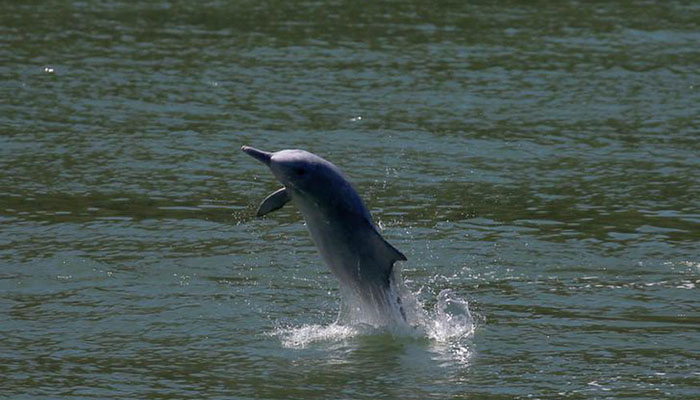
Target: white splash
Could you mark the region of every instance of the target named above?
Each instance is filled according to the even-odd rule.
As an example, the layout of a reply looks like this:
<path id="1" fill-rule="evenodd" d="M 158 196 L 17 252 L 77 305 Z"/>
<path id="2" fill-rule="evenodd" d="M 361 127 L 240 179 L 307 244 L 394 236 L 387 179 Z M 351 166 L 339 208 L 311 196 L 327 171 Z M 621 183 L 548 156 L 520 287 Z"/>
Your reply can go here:
<path id="1" fill-rule="evenodd" d="M 426 332 L 428 337 L 438 342 L 448 342 L 453 339 L 471 336 L 475 329 L 476 325 L 473 317 L 471 314 L 467 301 L 456 296 L 451 289 L 444 289 L 439 293 L 433 314 L 426 321 Z"/>
<path id="2" fill-rule="evenodd" d="M 336 322 L 326 326 L 314 324 L 306 325 L 299 327 L 288 327 L 278 328 L 273 334 L 280 337 L 284 346 L 288 348 L 304 348 L 313 343 L 318 342 L 338 342 L 355 336 L 359 334 L 361 330 L 360 328 L 346 325 L 341 325 Z"/>
<path id="3" fill-rule="evenodd" d="M 280 337 L 284 346 L 291 348 L 303 348 L 317 342 L 339 342 L 363 335 L 384 334 L 389 333 L 396 337 L 424 338 L 432 341 L 434 349 L 450 349 L 447 353 L 454 353 L 455 348 L 466 359 L 469 353 L 468 346 L 464 345 L 464 340 L 472 336 L 476 327 L 476 323 L 469 309 L 468 301 L 457 296 L 451 289 L 444 289 L 438 295 L 433 310 L 427 310 L 414 294 L 404 285 L 402 280 L 397 279 L 396 291 L 401 301 L 401 307 L 406 320 L 393 318 L 393 324 L 375 325 L 361 322 L 357 317 L 357 313 L 361 313 L 362 309 L 355 303 L 350 308 L 355 310 L 348 315 L 347 304 L 342 306 L 337 320 L 329 325 L 310 324 L 299 327 L 287 327 L 279 328 L 272 334 Z"/>

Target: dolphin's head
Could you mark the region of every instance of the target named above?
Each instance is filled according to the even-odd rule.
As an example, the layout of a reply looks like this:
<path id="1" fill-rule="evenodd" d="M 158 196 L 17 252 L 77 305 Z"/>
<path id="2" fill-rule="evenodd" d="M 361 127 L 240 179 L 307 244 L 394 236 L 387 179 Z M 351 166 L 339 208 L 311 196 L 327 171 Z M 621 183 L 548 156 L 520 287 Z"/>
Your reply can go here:
<path id="1" fill-rule="evenodd" d="M 300 191 L 308 191 L 311 187 L 314 181 L 318 182 L 323 173 L 324 160 L 317 156 L 303 150 L 282 150 L 272 154 L 270 168 L 277 179 L 284 185 L 289 188 L 296 189 Z"/>
<path id="2" fill-rule="evenodd" d="M 269 167 L 279 182 L 288 188 L 304 193 L 312 193 L 329 189 L 328 185 L 337 180 L 337 178 L 342 176 L 339 170 L 334 165 L 320 157 L 306 151 L 294 149 L 290 150 L 283 150 L 272 153 L 259 150 L 249 146 L 244 146 L 240 149 Z M 339 179 L 344 182 L 343 178 Z"/>

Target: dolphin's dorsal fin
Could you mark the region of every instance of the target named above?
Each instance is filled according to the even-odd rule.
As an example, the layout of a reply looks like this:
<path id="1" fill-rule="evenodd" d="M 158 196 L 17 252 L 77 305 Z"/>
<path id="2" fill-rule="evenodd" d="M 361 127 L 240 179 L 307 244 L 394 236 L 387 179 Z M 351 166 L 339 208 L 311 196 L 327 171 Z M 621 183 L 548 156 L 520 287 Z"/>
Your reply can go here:
<path id="1" fill-rule="evenodd" d="M 291 200 L 288 190 L 284 187 L 283 187 L 269 195 L 262 201 L 258 209 L 257 214 L 258 217 L 265 215 L 282 207 Z"/>
<path id="2" fill-rule="evenodd" d="M 363 275 L 373 281 L 382 283 L 385 285 L 389 285 L 396 261 L 405 261 L 406 257 L 398 250 L 384 239 L 373 225 L 371 232 L 368 236 L 370 242 L 368 248 L 372 249 L 366 260 L 362 263 L 364 266 L 363 271 Z"/>
<path id="3" fill-rule="evenodd" d="M 376 248 L 380 249 L 381 253 L 388 261 L 388 265 L 384 267 L 389 268 L 389 272 L 392 269 L 393 265 L 396 261 L 406 261 L 407 259 L 404 254 L 397 249 L 383 238 L 379 232 L 376 227 L 373 226 L 374 238 L 376 242 Z"/>

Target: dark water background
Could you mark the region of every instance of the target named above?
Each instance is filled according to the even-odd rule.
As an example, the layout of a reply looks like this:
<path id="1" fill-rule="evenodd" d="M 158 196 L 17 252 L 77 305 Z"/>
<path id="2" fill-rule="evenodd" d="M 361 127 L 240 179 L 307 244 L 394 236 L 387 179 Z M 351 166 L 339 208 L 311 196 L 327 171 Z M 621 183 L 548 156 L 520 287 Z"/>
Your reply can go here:
<path id="1" fill-rule="evenodd" d="M 700 3 L 692 1 L 376 2 L 2 1 L 0 25 L 0 398 L 156 398 L 160 399 L 245 398 L 572 398 L 697 399 L 700 395 L 700 116 Z M 443 288 L 468 301 L 478 323 L 474 334 L 445 341 L 385 333 L 345 334 L 332 330 L 338 307 L 337 285 L 321 262 L 296 211 L 290 206 L 262 220 L 253 217 L 258 202 L 278 186 L 269 172 L 237 150 L 244 143 L 268 150 L 301 147 L 334 161 L 352 179 L 390 241 L 409 257 L 402 267 L 408 284 L 430 311 Z"/>

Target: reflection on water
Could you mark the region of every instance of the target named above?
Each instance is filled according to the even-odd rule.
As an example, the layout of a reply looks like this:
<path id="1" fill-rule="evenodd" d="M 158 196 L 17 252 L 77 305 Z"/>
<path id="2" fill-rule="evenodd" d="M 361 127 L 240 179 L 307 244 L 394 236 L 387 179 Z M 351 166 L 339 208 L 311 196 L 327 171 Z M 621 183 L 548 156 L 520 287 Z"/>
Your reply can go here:
<path id="1" fill-rule="evenodd" d="M 41 4 L 9 1 L 0 17 L 3 49 L 0 67 L 0 298 L 0 397 L 133 398 L 522 398 L 695 398 L 699 388 L 697 288 L 700 281 L 700 206 L 698 106 L 697 4 L 690 2 L 502 3 L 398 2 L 246 3 L 161 1 L 144 3 L 48 1 Z M 387 239 L 409 257 L 402 267 L 407 286 L 435 322 L 429 334 L 416 336 L 364 331 L 335 324 L 339 307 L 336 283 L 322 264 L 295 209 L 285 208 L 265 219 L 254 219 L 255 207 L 277 184 L 237 150 L 243 143 L 266 149 L 305 148 L 340 165 L 366 200 Z M 464 300 L 477 325 L 472 333 L 458 306 Z"/>

